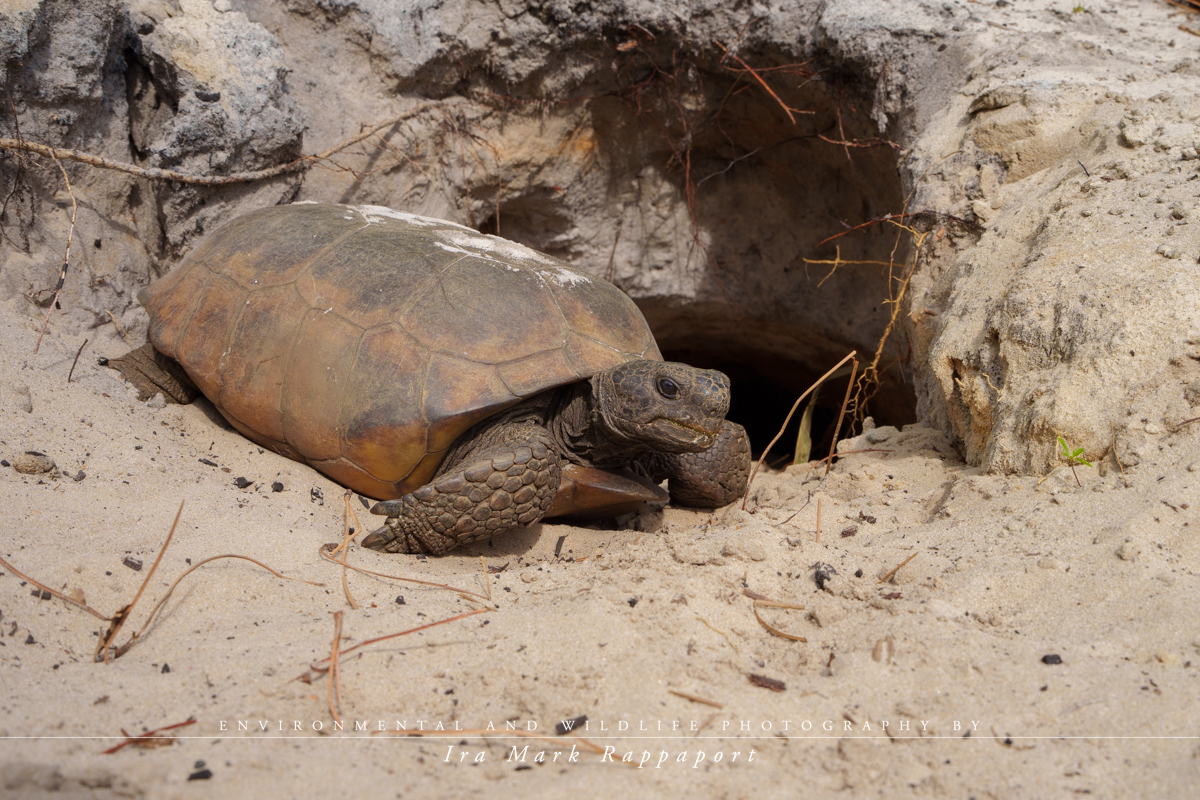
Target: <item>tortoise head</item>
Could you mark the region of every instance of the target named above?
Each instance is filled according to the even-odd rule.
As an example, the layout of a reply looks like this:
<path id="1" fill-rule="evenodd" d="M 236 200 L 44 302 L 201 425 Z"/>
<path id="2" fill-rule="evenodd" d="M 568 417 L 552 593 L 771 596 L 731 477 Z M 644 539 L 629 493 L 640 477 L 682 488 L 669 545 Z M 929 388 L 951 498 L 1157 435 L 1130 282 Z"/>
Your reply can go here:
<path id="1" fill-rule="evenodd" d="M 719 371 L 697 369 L 681 363 L 642 360 L 625 363 L 592 377 L 597 412 L 605 425 L 614 435 L 638 447 L 657 452 L 672 453 L 700 452 L 712 446 L 722 431 L 722 422 L 729 407 L 730 387 L 728 377 Z"/>

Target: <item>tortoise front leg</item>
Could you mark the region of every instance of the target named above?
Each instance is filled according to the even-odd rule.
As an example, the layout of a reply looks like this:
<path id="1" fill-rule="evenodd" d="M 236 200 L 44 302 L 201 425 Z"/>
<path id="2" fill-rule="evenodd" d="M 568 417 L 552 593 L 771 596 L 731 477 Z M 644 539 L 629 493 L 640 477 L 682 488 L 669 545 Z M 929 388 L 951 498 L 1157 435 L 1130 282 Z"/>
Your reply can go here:
<path id="1" fill-rule="evenodd" d="M 654 454 L 643 459 L 642 466 L 653 480 L 667 479 L 671 502 L 678 505 L 705 508 L 718 508 L 733 502 L 746 491 L 750 468 L 750 443 L 743 427 L 725 419 L 722 432 L 712 447 L 697 453 L 667 454 Z"/>
<path id="2" fill-rule="evenodd" d="M 548 436 L 543 433 L 503 450 L 495 449 L 474 454 L 463 464 L 399 499 L 377 503 L 371 513 L 388 516 L 386 524 L 362 539 L 363 547 L 395 553 L 425 553 L 440 555 L 464 543 L 484 539 L 540 520 L 557 493 L 561 477 L 560 460 L 548 443 Z"/>

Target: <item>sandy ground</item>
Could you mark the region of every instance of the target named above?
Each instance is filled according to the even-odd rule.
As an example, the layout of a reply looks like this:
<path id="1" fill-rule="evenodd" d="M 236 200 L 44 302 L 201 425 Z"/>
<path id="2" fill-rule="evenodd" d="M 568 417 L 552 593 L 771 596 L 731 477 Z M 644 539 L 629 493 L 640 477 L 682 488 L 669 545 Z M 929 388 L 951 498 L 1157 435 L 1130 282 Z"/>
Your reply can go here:
<path id="1" fill-rule="evenodd" d="M 316 586 L 277 578 L 246 561 L 218 560 L 187 577 L 145 634 L 119 660 L 93 662 L 100 621 L 0 569 L 1 791 L 4 797 L 387 796 L 658 796 L 765 797 L 833 794 L 954 797 L 1189 796 L 1200 784 L 1200 615 L 1198 611 L 1200 424 L 1160 434 L 1158 452 L 1121 476 L 1115 461 L 1077 470 L 1081 488 L 1065 466 L 1044 480 L 980 475 L 927 427 L 873 429 L 842 447 L 887 450 L 846 456 L 827 477 L 805 465 L 757 477 L 747 511 L 651 509 L 609 531 L 550 524 L 433 560 L 350 549 L 351 564 L 492 596 L 486 603 L 450 591 L 351 573 L 347 583 L 361 609 L 350 608 L 337 569 L 317 552 L 342 534 L 347 509 L 340 488 L 308 468 L 263 451 L 217 422 L 211 406 L 149 408 L 96 359 L 127 348 L 119 339 L 90 341 L 67 379 L 82 337 L 48 334 L 35 356 L 36 324 L 0 304 L 0 455 L 9 465 L 28 450 L 47 454 L 57 467 L 38 476 L 0 468 L 6 516 L 0 553 L 19 570 L 110 615 L 130 601 L 159 551 L 181 501 L 185 505 L 173 542 L 120 640 L 127 638 L 188 564 L 219 553 L 242 553 Z M 490 611 L 365 648 L 341 661 L 341 711 L 347 730 L 334 732 L 326 679 L 294 680 L 330 651 L 336 612 L 342 612 L 344 646 L 480 609 Z M 132 734 L 191 719 L 171 746 L 102 752 Z M 586 715 L 583 739 L 615 755 L 615 762 L 554 731 L 556 723 Z M 759 607 L 764 622 L 807 641 L 782 639 L 757 622 L 752 596 L 803 605 L 805 610 Z M 398 727 L 434 729 L 439 737 L 393 737 Z M 817 571 L 837 571 L 819 588 Z M 513 728 L 549 739 L 515 738 Z M 370 525 L 356 497 L 349 504 Z"/>

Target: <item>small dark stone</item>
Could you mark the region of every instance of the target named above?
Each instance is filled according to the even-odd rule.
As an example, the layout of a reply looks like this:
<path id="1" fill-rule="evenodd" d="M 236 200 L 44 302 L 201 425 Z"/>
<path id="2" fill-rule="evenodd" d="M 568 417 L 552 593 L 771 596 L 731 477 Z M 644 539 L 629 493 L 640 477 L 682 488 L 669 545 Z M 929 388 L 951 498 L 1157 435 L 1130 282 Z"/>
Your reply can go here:
<path id="1" fill-rule="evenodd" d="M 221 96 L 220 92 L 214 92 L 196 89 L 194 93 L 197 98 L 204 102 L 214 102 L 219 101 Z"/>
<path id="2" fill-rule="evenodd" d="M 5 459 L 0 459 L 0 466 L 6 467 L 10 467 L 11 466 L 10 462 Z"/>
<path id="3" fill-rule="evenodd" d="M 51 599 L 52 595 L 48 590 L 34 589 L 31 594 L 41 600 L 47 600 Z"/>
<path id="4" fill-rule="evenodd" d="M 172 672 L 168 664 L 164 663 L 161 669 L 161 674 L 166 674 Z"/>
<path id="5" fill-rule="evenodd" d="M 516 766 L 514 771 L 532 770 L 534 768 L 528 764 L 521 764 Z"/>
<path id="6" fill-rule="evenodd" d="M 284 491 L 284 484 L 278 481 L 274 481 L 271 485 L 272 492 L 278 493 Z"/>
<path id="7" fill-rule="evenodd" d="M 208 769 L 203 769 L 192 773 L 188 777 L 187 781 L 200 780 L 207 780 L 213 777 L 212 771 Z"/>
<path id="8" fill-rule="evenodd" d="M 100 357 L 96 359 L 99 366 L 107 367 L 109 364 L 109 359 L 106 357 Z"/>
<path id="9" fill-rule="evenodd" d="M 194 764 L 193 769 L 197 770 L 206 768 L 206 762 L 203 760 L 197 760 Z"/>
<path id="10" fill-rule="evenodd" d="M 75 475 L 71 476 L 72 480 L 76 482 L 80 482 L 86 478 L 86 474 L 81 470 L 78 470 Z"/>
<path id="11" fill-rule="evenodd" d="M 129 568 L 135 571 L 140 571 L 143 566 L 143 562 L 131 556 L 128 556 L 123 559 L 122 563 Z"/>
<path id="12" fill-rule="evenodd" d="M 244 489 L 253 485 L 253 481 L 249 480 L 244 477 L 236 477 L 233 482 L 236 487 L 240 489 Z"/>
<path id="13" fill-rule="evenodd" d="M 589 718 L 584 714 L 572 718 L 568 720 L 560 722 L 555 726 L 555 734 L 560 736 L 568 734 L 573 730 L 585 724 Z"/>
<path id="14" fill-rule="evenodd" d="M 318 502 L 323 506 L 323 493 L 320 488 L 314 487 L 310 490 L 310 502 Z"/>
<path id="15" fill-rule="evenodd" d="M 1057 665 L 1063 663 L 1061 656 L 1057 654 L 1048 654 L 1043 656 L 1041 660 L 1044 664 L 1051 665 Z"/>
<path id="16" fill-rule="evenodd" d="M 217 463 L 205 458 L 200 458 L 199 461 L 200 463 L 214 467 L 220 466 Z"/>
<path id="17" fill-rule="evenodd" d="M 369 501 L 363 496 L 359 495 L 359 499 L 364 508 L 370 509 L 370 505 Z"/>
<path id="18" fill-rule="evenodd" d="M 631 608 L 636 606 L 638 602 L 638 598 L 634 597 L 635 598 L 630 598 L 627 602 Z"/>
<path id="19" fill-rule="evenodd" d="M 100 249 L 102 246 L 102 241 L 100 238 L 96 238 L 95 240 L 94 238 L 93 244 L 96 249 Z"/>
<path id="20" fill-rule="evenodd" d="M 840 537 L 845 538 L 852 537 L 856 535 L 858 528 L 857 526 L 851 526 L 844 529 L 840 532 Z"/>
<path id="21" fill-rule="evenodd" d="M 396 601 L 397 605 L 404 605 L 407 603 L 406 602 L 403 596 L 397 596 Z"/>
<path id="22" fill-rule="evenodd" d="M 861 578 L 863 575 L 863 570 L 860 568 L 855 571 L 854 576 L 857 578 Z"/>
<path id="23" fill-rule="evenodd" d="M 36 644 L 36 641 L 32 635 L 33 634 L 28 634 L 24 644 L 31 645 Z"/>
<path id="24" fill-rule="evenodd" d="M 870 524 L 874 524 L 877 522 L 877 518 L 862 511 L 859 511 L 859 520 L 866 522 Z"/>
<path id="25" fill-rule="evenodd" d="M 786 684 L 782 681 L 766 676 L 755 674 L 748 674 L 749 681 L 754 685 L 777 692 L 783 692 L 786 688 Z"/>

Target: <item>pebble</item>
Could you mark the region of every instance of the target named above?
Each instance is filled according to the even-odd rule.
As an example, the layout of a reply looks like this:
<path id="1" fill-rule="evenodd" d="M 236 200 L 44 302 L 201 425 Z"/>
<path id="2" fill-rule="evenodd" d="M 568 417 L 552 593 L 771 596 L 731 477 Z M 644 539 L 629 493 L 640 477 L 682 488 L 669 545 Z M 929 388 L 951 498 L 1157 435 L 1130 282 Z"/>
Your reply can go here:
<path id="1" fill-rule="evenodd" d="M 54 461 L 44 454 L 36 451 L 28 451 L 14 458 L 14 469 L 18 472 L 25 474 L 40 474 L 50 472 L 56 468 Z"/>
<path id="2" fill-rule="evenodd" d="M 1055 665 L 1062 664 L 1063 660 L 1059 654 L 1047 654 L 1042 657 L 1041 662 L 1048 665 Z"/>
<path id="3" fill-rule="evenodd" d="M 527 570 L 520 573 L 521 580 L 526 583 L 532 583 L 537 581 L 539 577 L 535 571 Z"/>
<path id="4" fill-rule="evenodd" d="M 156 393 L 151 399 L 146 402 L 146 407 L 157 410 L 163 408 L 167 405 L 165 399 L 162 393 Z"/>
<path id="5" fill-rule="evenodd" d="M 1178 259 L 1180 255 L 1179 248 L 1163 243 L 1157 248 L 1157 253 L 1168 259 Z"/>
<path id="6" fill-rule="evenodd" d="M 135 571 L 139 571 L 143 568 L 143 563 L 142 561 L 131 556 L 127 556 L 123 559 L 122 564 Z"/>

